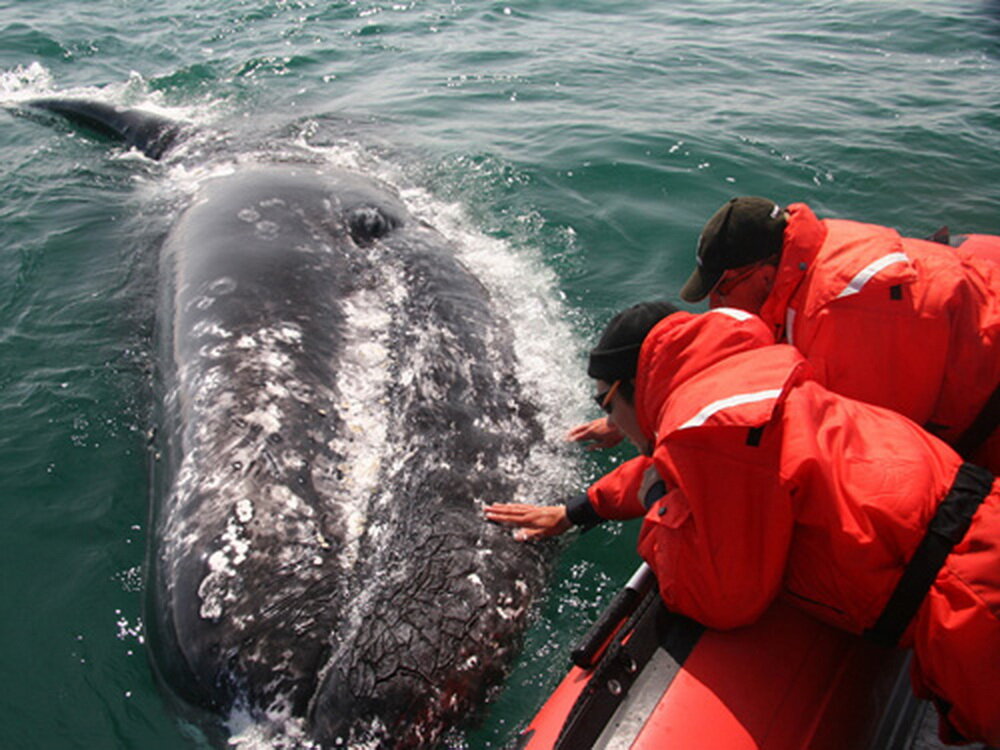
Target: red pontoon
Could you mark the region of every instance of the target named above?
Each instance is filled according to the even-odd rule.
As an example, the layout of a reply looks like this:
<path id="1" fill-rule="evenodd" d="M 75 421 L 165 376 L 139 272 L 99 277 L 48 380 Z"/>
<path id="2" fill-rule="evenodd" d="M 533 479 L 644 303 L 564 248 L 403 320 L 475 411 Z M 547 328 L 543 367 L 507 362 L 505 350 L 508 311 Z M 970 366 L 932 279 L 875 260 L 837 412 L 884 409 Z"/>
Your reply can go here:
<path id="1" fill-rule="evenodd" d="M 712 631 L 667 610 L 657 592 L 650 572 L 644 565 L 572 655 L 575 664 L 519 738 L 519 750 L 583 750 L 587 748 L 630 748 L 634 750 L 857 750 L 911 747 L 925 706 L 913 697 L 908 680 L 908 652 L 882 648 L 823 624 L 782 602 L 776 602 L 756 624 L 726 632 Z"/>

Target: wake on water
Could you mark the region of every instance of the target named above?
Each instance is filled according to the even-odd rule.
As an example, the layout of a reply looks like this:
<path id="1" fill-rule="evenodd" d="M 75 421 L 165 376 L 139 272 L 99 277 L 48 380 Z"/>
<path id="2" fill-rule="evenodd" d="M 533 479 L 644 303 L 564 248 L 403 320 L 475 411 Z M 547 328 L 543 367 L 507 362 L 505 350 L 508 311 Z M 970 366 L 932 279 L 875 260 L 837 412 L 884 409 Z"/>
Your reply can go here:
<path id="1" fill-rule="evenodd" d="M 236 151 L 220 147 L 232 132 L 226 122 L 241 120 L 219 102 L 203 102 L 187 107 L 167 105 L 136 75 L 127 82 L 98 89 L 55 90 L 50 73 L 37 63 L 0 74 L 0 104 L 12 109 L 29 100 L 47 96 L 99 99 L 112 105 L 144 109 L 187 124 L 199 134 L 180 146 L 178 158 L 154 165 L 137 176 L 139 202 L 168 207 L 175 216 L 204 183 L 234 172 L 237 168 L 289 159 L 369 174 L 396 190 L 410 213 L 438 229 L 452 244 L 460 261 L 482 282 L 512 329 L 517 375 L 529 400 L 540 407 L 537 417 L 544 434 L 524 466 L 510 466 L 516 474 L 519 499 L 539 502 L 570 490 L 579 473 L 574 451 L 565 447 L 561 438 L 567 424 L 581 416 L 587 399 L 576 356 L 581 348 L 555 274 L 546 267 L 538 249 L 487 236 L 472 224 L 463 205 L 442 200 L 414 180 L 406 162 L 388 160 L 366 147 L 361 138 L 336 138 L 333 144 L 321 143 L 329 125 L 319 117 L 282 125 L 282 135 L 250 138 L 251 148 Z M 342 391 L 353 396 L 343 415 L 348 429 L 359 438 L 347 478 L 362 492 L 374 490 L 379 460 L 390 437 L 392 415 L 378 399 L 389 377 L 415 378 L 419 372 L 391 374 L 384 340 L 387 321 L 376 300 L 367 298 L 364 292 L 344 306 L 356 335 L 347 344 Z M 237 708 L 229 718 L 230 745 L 243 748 L 311 747 L 300 720 L 276 715 L 266 728 Z M 136 152 L 119 151 L 119 157 L 147 160 Z M 392 296 L 391 286 L 378 292 Z M 460 738 L 449 743 L 462 746 Z"/>

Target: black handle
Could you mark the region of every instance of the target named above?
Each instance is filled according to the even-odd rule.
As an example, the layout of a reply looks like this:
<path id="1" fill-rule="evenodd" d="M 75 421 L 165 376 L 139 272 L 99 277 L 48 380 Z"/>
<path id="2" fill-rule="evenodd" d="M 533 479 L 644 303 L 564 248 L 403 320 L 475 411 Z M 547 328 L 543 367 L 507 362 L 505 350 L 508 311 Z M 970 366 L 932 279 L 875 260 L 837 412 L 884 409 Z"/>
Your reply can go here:
<path id="1" fill-rule="evenodd" d="M 634 611 L 647 592 L 652 588 L 655 578 L 649 566 L 643 563 L 636 571 L 622 590 L 618 592 L 611 602 L 577 644 L 571 652 L 571 659 L 574 664 L 585 669 L 593 667 L 606 644 L 619 627 Z"/>

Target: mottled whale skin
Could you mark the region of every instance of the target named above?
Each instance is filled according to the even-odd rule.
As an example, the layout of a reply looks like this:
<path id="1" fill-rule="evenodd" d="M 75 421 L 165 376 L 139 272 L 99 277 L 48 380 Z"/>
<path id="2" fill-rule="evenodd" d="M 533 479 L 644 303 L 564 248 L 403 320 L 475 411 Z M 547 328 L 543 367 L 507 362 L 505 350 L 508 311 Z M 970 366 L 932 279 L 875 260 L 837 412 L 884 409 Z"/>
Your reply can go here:
<path id="1" fill-rule="evenodd" d="M 391 189 L 362 175 L 304 164 L 249 166 L 205 182 L 173 225 L 162 248 L 158 332 L 162 394 L 149 561 L 147 626 L 154 666 L 172 692 L 188 703 L 223 714 L 241 708 L 257 718 L 300 716 L 308 738 L 323 746 L 432 747 L 445 729 L 470 713 L 509 667 L 533 599 L 544 582 L 548 552 L 481 520 L 481 502 L 514 498 L 515 478 L 540 434 L 533 411 L 517 380 L 510 332 L 482 284 L 462 265 L 439 232 L 412 217 Z M 129 140 L 122 123 L 161 147 L 167 122 L 145 122 L 141 112 L 111 109 L 119 120 L 108 129 Z M 48 100 L 41 107 L 80 119 L 81 111 L 106 123 L 102 111 Z"/>

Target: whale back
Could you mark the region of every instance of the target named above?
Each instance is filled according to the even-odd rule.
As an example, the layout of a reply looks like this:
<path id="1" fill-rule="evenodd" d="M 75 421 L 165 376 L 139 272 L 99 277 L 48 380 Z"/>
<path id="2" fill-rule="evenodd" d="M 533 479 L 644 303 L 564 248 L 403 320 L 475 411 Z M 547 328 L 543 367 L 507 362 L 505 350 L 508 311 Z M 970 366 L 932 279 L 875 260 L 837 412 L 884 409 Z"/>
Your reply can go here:
<path id="1" fill-rule="evenodd" d="M 173 227 L 162 252 L 163 293 L 160 337 L 163 360 L 162 459 L 153 538 L 150 619 L 155 620 L 155 661 L 169 686 L 187 701 L 212 708 L 304 716 L 320 739 L 370 737 L 419 747 L 472 707 L 508 664 L 545 571 L 547 552 L 515 543 L 507 533 L 481 521 L 481 502 L 514 498 L 515 477 L 541 433 L 516 377 L 510 332 L 485 291 L 436 231 L 411 217 L 389 189 L 355 174 L 270 166 L 208 182 Z"/>

